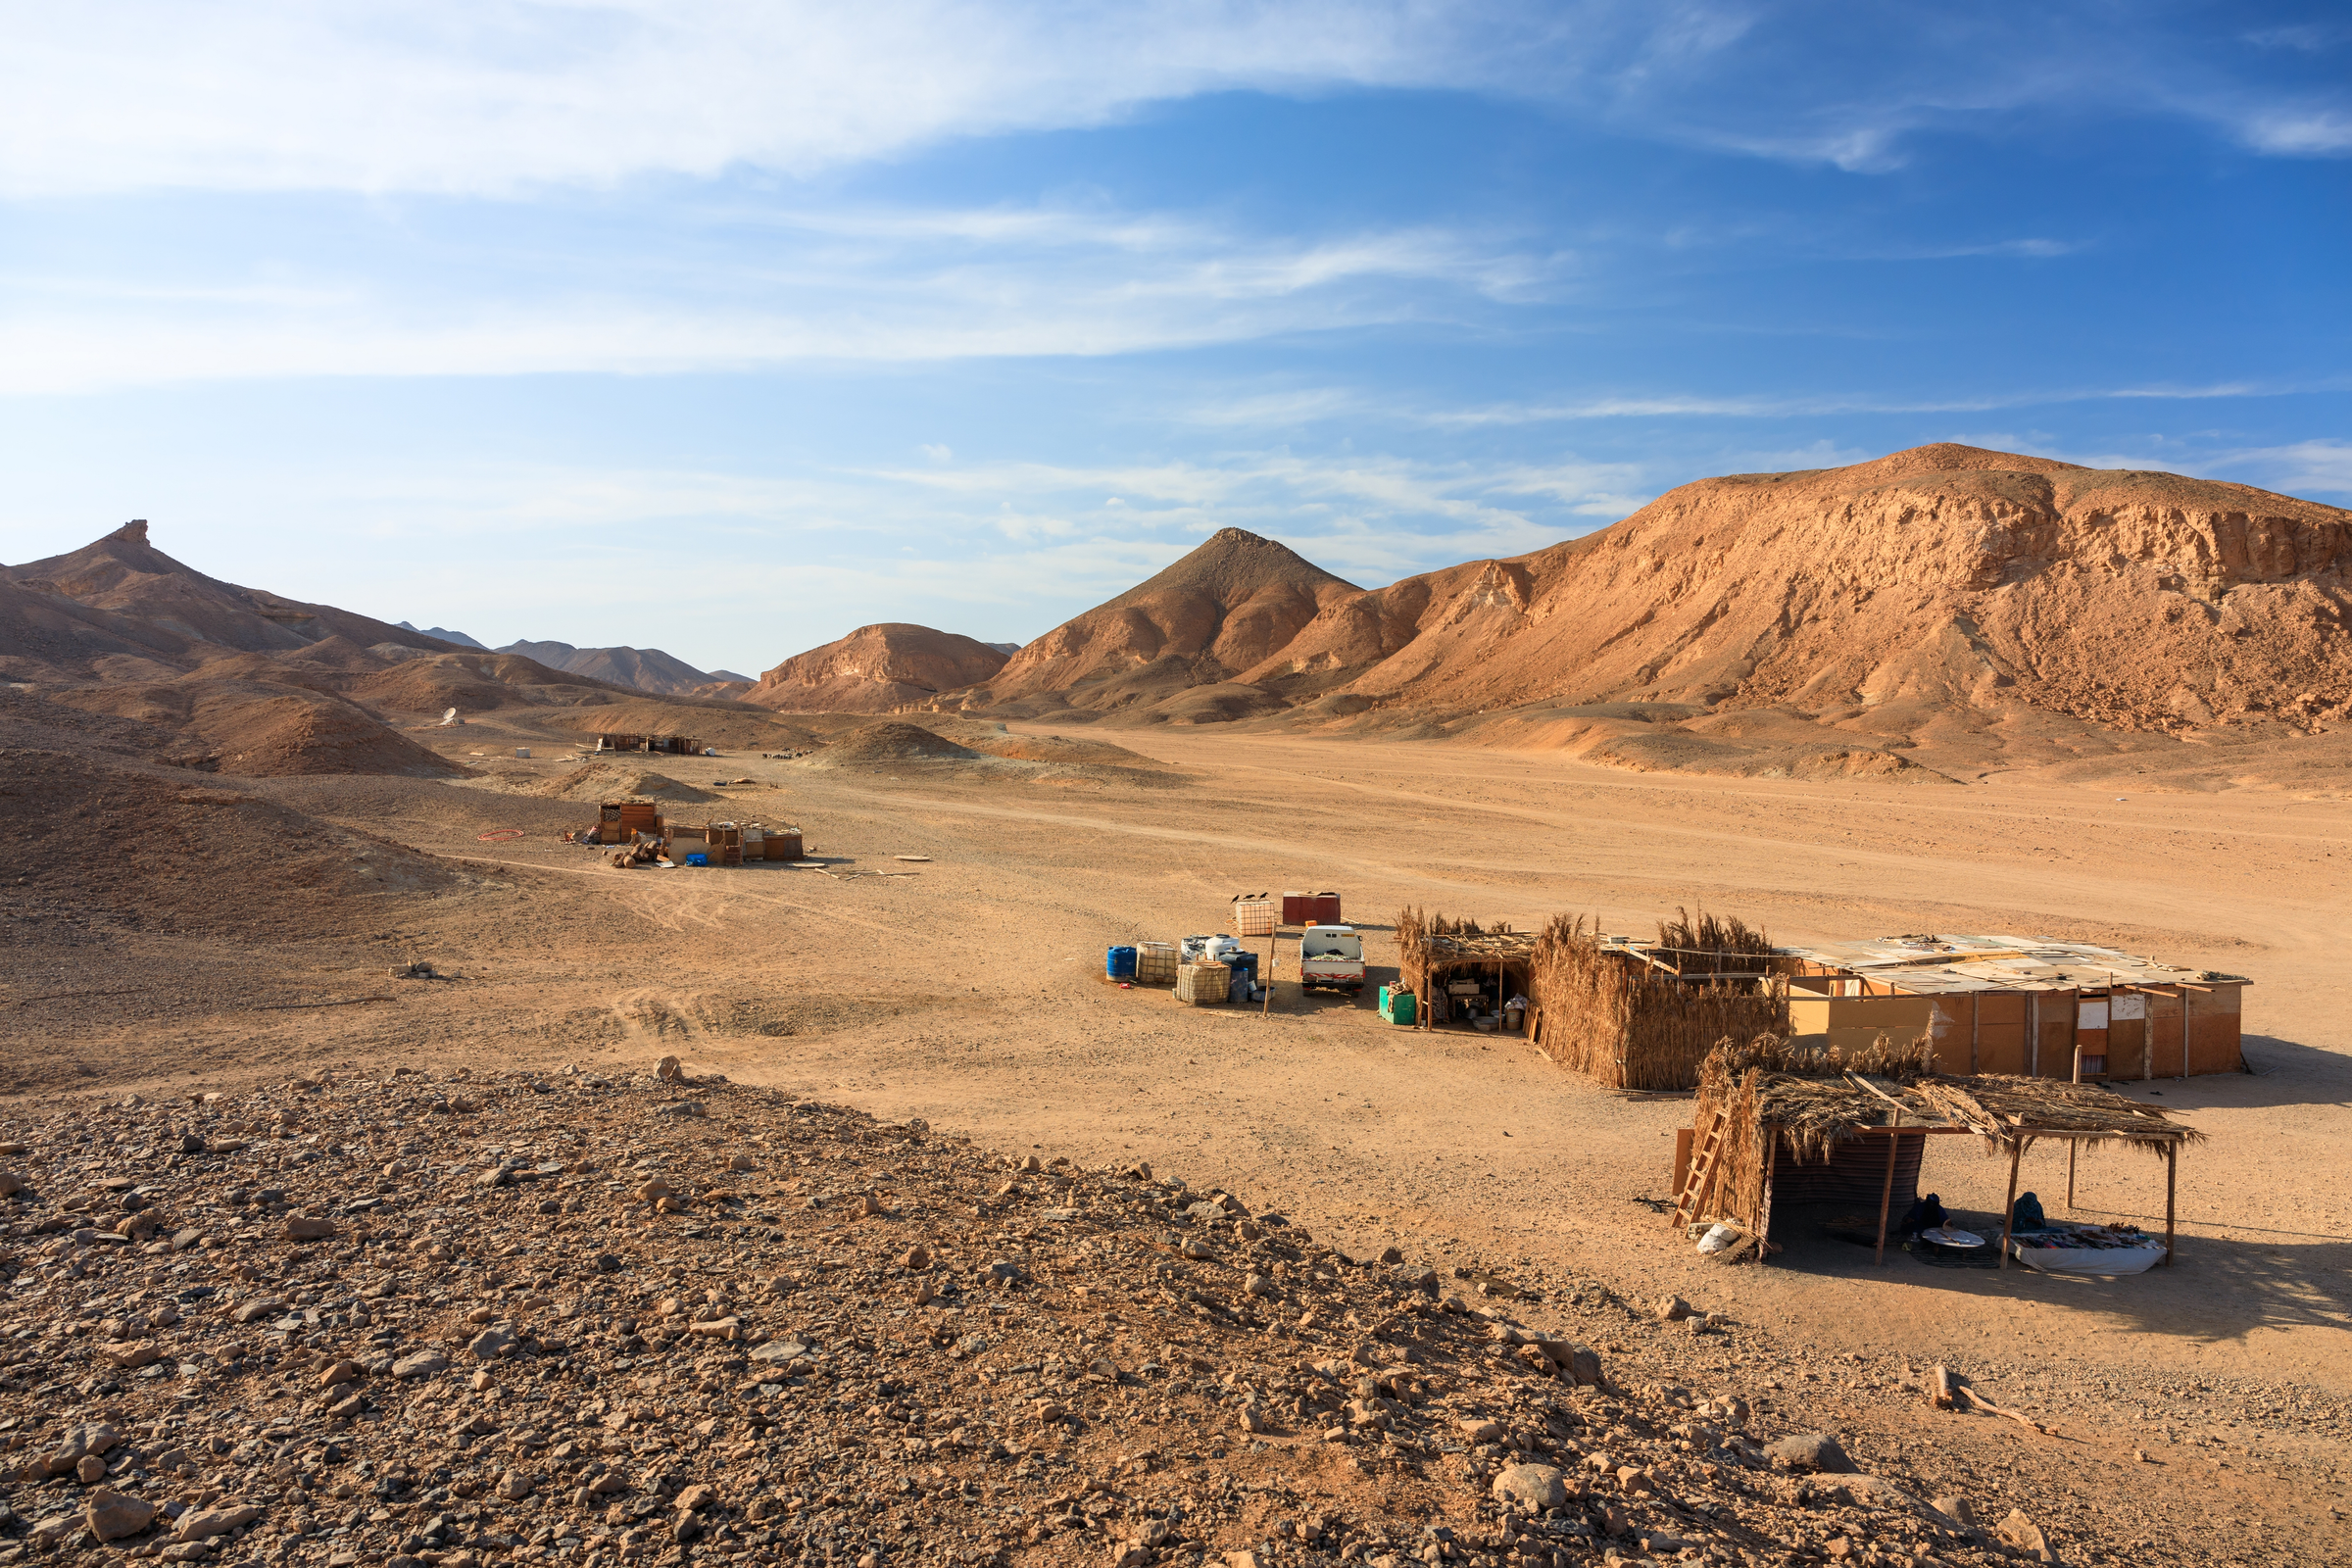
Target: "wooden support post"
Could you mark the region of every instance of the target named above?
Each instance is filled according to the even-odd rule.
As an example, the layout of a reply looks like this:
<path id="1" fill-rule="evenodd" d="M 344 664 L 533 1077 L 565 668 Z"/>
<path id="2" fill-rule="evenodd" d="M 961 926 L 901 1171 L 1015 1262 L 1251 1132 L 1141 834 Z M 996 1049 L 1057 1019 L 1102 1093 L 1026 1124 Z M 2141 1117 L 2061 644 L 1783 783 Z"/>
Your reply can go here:
<path id="1" fill-rule="evenodd" d="M 2041 992 L 2035 991 L 2028 993 L 2028 1028 L 2027 1076 L 2039 1077 L 2038 1059 L 2040 1036 L 2039 1001 Z"/>
<path id="2" fill-rule="evenodd" d="M 1874 1263 L 1883 1267 L 1890 1206 L 1891 1191 L 1900 1144 L 1899 1132 L 1902 1113 L 1895 1111 L 1889 1128 L 1888 1151 L 1884 1174 L 1876 1251 Z"/>
<path id="3" fill-rule="evenodd" d="M 1262 977 L 1264 993 L 1261 1017 L 1270 1016 L 1270 1007 L 1275 986 L 1275 977 L 1278 966 L 1276 955 L 1277 936 L 1272 932 L 1268 933 L 1267 969 Z"/>
<path id="4" fill-rule="evenodd" d="M 2068 1143 L 2068 1173 L 2065 1205 L 2070 1214 L 2075 1210 L 2077 1164 L 2081 1140 L 2071 1138 Z M 2072 1082 L 2079 1085 L 2082 1081 L 2082 1065 L 2083 1054 L 2079 1034 L 2074 1050 L 2074 1064 Z"/>
<path id="5" fill-rule="evenodd" d="M 1980 1072 L 1982 992 L 1972 994 L 1972 1017 L 1970 1070 L 1972 1074 Z"/>
<path id="6" fill-rule="evenodd" d="M 2005 1205 L 2000 1256 L 1997 1267 L 2005 1270 L 2008 1263 L 2019 1177 L 2019 1166 L 2025 1142 L 2021 1138 L 2013 1147 L 2008 1183 L 2008 1196 Z"/>
<path id="7" fill-rule="evenodd" d="M 2180 1144 L 2177 1138 L 2167 1149 L 2167 1195 L 2165 1266 L 2171 1266 L 2174 1260 L 2177 1179 L 2177 1160 Z"/>
<path id="8" fill-rule="evenodd" d="M 2191 992 L 2183 985 L 2180 990 L 2180 1002 L 2181 1060 L 2180 1078 L 2184 1081 L 2189 1074 L 2191 1030 Z"/>

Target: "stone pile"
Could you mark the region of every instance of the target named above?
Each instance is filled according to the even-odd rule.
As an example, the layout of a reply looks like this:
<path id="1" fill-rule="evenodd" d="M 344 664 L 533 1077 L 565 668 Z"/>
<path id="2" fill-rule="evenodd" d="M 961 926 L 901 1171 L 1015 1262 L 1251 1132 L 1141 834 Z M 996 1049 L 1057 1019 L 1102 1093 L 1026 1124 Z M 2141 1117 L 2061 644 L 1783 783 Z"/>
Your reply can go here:
<path id="1" fill-rule="evenodd" d="M 679 1072 L 656 1074 L 302 1079 L 242 1095 L 20 1106 L 0 1145 L 10 1307 L 0 1326 L 0 1566 L 33 1555 L 353 1568 L 481 1568 L 490 1562 L 849 1564 L 1080 1561 L 1121 1567 L 1348 1562 L 1531 1568 L 1607 1558 L 1975 1563 L 2049 1553 L 2030 1520 L 1983 1531 L 1960 1502 L 1928 1503 L 1854 1468 L 1825 1434 L 1768 1435 L 1738 1391 L 1624 1384 L 1592 1347 L 1527 1324 L 1395 1252 L 1358 1260 L 1227 1192 L 1196 1192 L 1144 1166 L 1090 1169 L 1033 1154 L 1012 1161 L 929 1130 Z"/>

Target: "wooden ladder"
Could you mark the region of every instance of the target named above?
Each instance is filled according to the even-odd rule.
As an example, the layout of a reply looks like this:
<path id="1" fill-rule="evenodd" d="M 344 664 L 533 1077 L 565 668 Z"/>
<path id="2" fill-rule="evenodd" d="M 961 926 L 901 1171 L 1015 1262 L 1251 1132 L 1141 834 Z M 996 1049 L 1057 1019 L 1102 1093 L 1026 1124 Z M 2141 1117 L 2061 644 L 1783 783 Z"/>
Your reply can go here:
<path id="1" fill-rule="evenodd" d="M 1695 1150 L 1673 1214 L 1672 1223 L 1679 1229 L 1693 1223 L 1704 1214 L 1718 1175 L 1717 1162 L 1729 1118 L 1726 1112 L 1718 1110 Z"/>

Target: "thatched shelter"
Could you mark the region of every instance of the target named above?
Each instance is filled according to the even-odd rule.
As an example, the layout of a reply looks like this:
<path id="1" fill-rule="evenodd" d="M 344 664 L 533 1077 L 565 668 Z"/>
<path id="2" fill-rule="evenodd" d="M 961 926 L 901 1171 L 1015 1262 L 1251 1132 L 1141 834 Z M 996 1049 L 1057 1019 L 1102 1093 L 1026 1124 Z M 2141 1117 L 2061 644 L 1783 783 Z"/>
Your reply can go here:
<path id="1" fill-rule="evenodd" d="M 1632 1090 L 1677 1090 L 1695 1086 L 1702 1059 L 1719 1041 L 1788 1030 L 1786 983 L 1761 973 L 1760 957 L 1771 950 L 1764 936 L 1736 922 L 1661 923 L 1659 943 L 1643 945 L 1587 930 L 1584 919 L 1559 916 L 1549 922 L 1537 942 L 1534 959 L 1535 1041 L 1545 1054 L 1611 1087 Z"/>
<path id="2" fill-rule="evenodd" d="M 1526 1034 L 1546 1055 L 1610 1087 L 1631 1090 L 1678 1090 L 1695 1086 L 1700 1062 L 1719 1040 L 1788 1031 L 1787 983 L 1764 968 L 1772 949 L 1764 932 L 1702 912 L 1661 922 L 1657 942 L 1604 934 L 1581 917 L 1556 916 L 1538 934 L 1406 907 L 1396 917 L 1401 985 L 1419 999 L 1417 1025 L 1429 1029 L 1455 1022 L 1465 1010 L 1499 1007 L 1515 995 L 1527 998 Z"/>
<path id="3" fill-rule="evenodd" d="M 1537 946 L 1535 935 L 1513 931 L 1506 922 L 1484 928 L 1475 919 L 1446 917 L 1408 906 L 1397 914 L 1396 927 L 1401 985 L 1418 999 L 1416 1024 L 1425 1028 L 1450 1023 L 1466 1002 L 1475 1004 L 1491 999 L 1496 1006 L 1515 996 L 1531 996 L 1534 988 L 1532 964 Z"/>
<path id="4" fill-rule="evenodd" d="M 1857 1172 L 1871 1181 L 1879 1211 L 1879 1252 L 1883 1258 L 1887 1220 L 1895 1202 L 1912 1202 L 1928 1138 L 1972 1135 L 2010 1158 L 2009 1203 L 2014 1206 L 2019 1159 L 2034 1141 L 2067 1139 L 2077 1149 L 2113 1144 L 2162 1155 L 2167 1163 L 2166 1258 L 2172 1260 L 2177 1152 L 2204 1135 L 2101 1086 L 2001 1075 L 1936 1076 L 1931 1040 L 1896 1042 L 1883 1036 L 1865 1052 L 1800 1047 L 1767 1034 L 1742 1045 L 1727 1039 L 1705 1057 L 1675 1215 L 1678 1225 L 1729 1220 L 1757 1243 L 1769 1244 L 1775 1203 L 1824 1196 L 1849 1199 Z M 2005 1217 L 2001 1266 L 2008 1257 Z"/>

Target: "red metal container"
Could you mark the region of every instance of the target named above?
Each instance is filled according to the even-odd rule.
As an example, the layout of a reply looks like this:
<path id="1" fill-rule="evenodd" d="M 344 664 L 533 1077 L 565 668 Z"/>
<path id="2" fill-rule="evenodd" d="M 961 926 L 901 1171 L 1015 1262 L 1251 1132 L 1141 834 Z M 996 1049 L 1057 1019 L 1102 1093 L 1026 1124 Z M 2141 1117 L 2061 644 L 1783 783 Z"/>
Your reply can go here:
<path id="1" fill-rule="evenodd" d="M 1341 897 L 1337 892 L 1309 893 L 1286 890 L 1282 896 L 1282 923 L 1287 926 L 1341 923 L 1343 919 Z"/>

